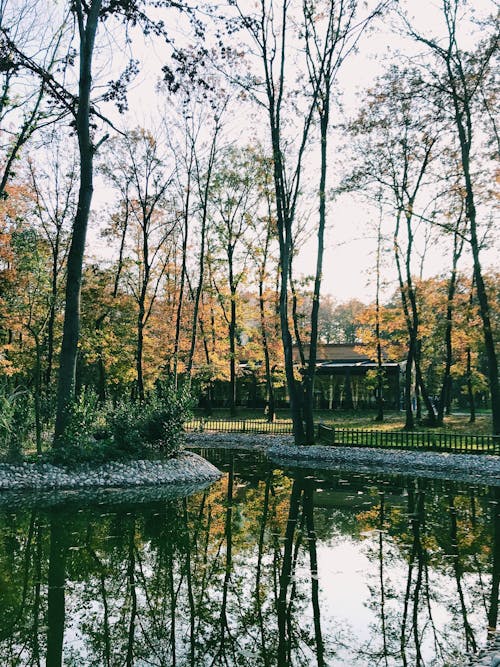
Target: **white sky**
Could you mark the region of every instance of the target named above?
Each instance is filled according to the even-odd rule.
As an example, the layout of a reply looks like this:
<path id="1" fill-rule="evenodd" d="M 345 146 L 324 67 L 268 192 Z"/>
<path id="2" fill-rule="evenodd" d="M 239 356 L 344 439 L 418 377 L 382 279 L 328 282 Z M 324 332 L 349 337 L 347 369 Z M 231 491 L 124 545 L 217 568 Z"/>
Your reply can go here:
<path id="1" fill-rule="evenodd" d="M 375 239 L 372 224 L 378 213 L 356 196 L 343 196 L 329 206 L 322 292 L 331 294 L 339 301 L 358 298 L 364 301 L 374 300 L 374 287 L 373 283 Z M 346 111 L 352 115 L 359 104 L 359 96 L 384 69 L 387 60 L 391 59 L 394 48 L 403 43 L 386 28 L 366 37 L 360 45 L 360 51 L 344 63 L 339 79 L 339 85 Z M 125 121 L 128 127 L 155 124 L 159 113 L 155 85 L 164 59 L 161 48 L 156 47 L 149 41 L 135 52 L 141 60 L 141 74 L 131 88 L 129 96 L 130 111 L 126 118 L 120 118 L 121 125 Z M 255 116 L 243 113 L 231 115 L 229 135 L 251 138 L 254 133 Z M 431 25 L 433 30 L 436 23 L 438 0 L 408 3 L 412 10 L 419 15 L 418 19 L 422 26 Z M 443 251 L 439 245 L 433 245 L 426 254 L 425 275 L 432 275 L 446 271 L 448 264 L 443 258 Z M 297 262 L 296 273 L 312 274 L 315 266 L 315 245 L 309 241 Z M 484 268 L 498 264 L 499 250 L 498 246 L 482 254 Z M 98 210 L 109 196 L 97 179 L 94 203 L 94 208 Z M 336 147 L 331 143 L 330 176 L 333 182 L 337 162 Z M 393 269 L 388 269 L 385 277 L 390 286 L 386 293 L 391 294 L 395 286 L 395 277 Z M 476 11 L 492 5 L 486 0 L 473 0 Z M 91 247 L 95 250 L 99 244 L 95 234 L 91 234 Z M 263 131 L 267 131 L 264 118 L 257 121 Z M 462 268 L 470 264 L 470 258 L 464 257 Z M 309 166 L 314 170 L 314 164 Z"/>

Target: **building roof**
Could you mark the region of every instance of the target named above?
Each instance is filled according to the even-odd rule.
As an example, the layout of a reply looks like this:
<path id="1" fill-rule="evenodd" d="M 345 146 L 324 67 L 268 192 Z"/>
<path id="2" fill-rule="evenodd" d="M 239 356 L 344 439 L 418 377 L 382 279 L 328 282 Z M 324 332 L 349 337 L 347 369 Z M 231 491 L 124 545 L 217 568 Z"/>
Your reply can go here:
<path id="1" fill-rule="evenodd" d="M 319 343 L 317 347 L 317 364 L 328 362 L 348 364 L 368 362 L 372 362 L 374 360 L 363 351 L 364 345 L 360 344 L 328 343 L 330 344 Z M 293 355 L 294 361 L 299 362 L 300 358 L 298 346 L 294 344 L 293 349 Z M 303 345 L 306 360 L 309 356 L 309 345 Z"/>

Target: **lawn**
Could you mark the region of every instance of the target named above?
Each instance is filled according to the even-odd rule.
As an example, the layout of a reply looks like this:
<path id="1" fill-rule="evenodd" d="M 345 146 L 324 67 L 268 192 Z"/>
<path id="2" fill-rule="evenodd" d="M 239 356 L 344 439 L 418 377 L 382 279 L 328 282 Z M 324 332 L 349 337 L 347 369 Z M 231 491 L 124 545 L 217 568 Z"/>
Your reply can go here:
<path id="1" fill-rule="evenodd" d="M 404 412 L 388 411 L 385 416 L 384 423 L 374 422 L 374 411 L 330 411 L 326 410 L 315 412 L 315 423 L 321 422 L 328 426 L 339 428 L 367 429 L 381 431 L 400 431 L 404 429 L 405 417 Z M 419 432 L 438 432 L 476 434 L 491 434 L 492 422 L 490 413 L 478 414 L 474 424 L 469 423 L 469 416 L 465 412 L 445 417 L 445 426 L 438 428 L 430 428 L 421 423 L 416 424 L 415 430 Z M 231 418 L 229 414 L 229 410 L 221 409 L 214 410 L 212 415 L 208 417 L 201 411 L 196 411 L 196 418 L 202 417 L 208 421 L 222 420 L 227 421 L 251 420 L 266 421 L 261 411 L 239 407 L 237 417 Z M 287 422 L 291 419 L 287 409 L 277 411 L 277 423 L 283 421 Z M 235 431 L 239 427 L 235 425 Z"/>

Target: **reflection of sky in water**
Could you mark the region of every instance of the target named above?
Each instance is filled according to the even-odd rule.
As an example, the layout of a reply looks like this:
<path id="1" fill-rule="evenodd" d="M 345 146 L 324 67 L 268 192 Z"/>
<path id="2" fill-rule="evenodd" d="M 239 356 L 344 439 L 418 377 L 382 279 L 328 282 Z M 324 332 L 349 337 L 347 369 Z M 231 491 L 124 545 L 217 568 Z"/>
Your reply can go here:
<path id="1" fill-rule="evenodd" d="M 485 488 L 336 473 L 296 481 L 277 471 L 271 472 L 264 460 L 236 459 L 235 474 L 188 498 L 122 505 L 2 510 L 0 519 L 0 665 L 45 664 L 44 654 L 52 650 L 51 664 L 86 665 L 158 665 L 188 667 L 227 665 L 308 667 L 318 664 L 322 640 L 328 667 L 363 667 L 370 663 L 401 667 L 401 627 L 406 622 L 406 666 L 418 665 L 413 628 L 413 614 L 417 619 L 422 665 L 438 667 L 463 660 L 466 634 L 480 647 L 485 644 L 492 583 L 492 547 L 498 551 L 499 539 L 496 492 Z M 318 560 L 319 588 L 316 614 L 310 558 Z M 291 577 L 284 576 L 287 556 L 297 563 Z M 421 598 L 417 611 L 412 604 L 416 591 Z M 260 586 L 257 598 L 256 583 L 260 563 Z M 280 607 L 280 599 L 286 594 L 287 605 Z M 408 586 L 409 561 L 413 574 Z M 382 612 L 381 566 L 384 607 Z"/>

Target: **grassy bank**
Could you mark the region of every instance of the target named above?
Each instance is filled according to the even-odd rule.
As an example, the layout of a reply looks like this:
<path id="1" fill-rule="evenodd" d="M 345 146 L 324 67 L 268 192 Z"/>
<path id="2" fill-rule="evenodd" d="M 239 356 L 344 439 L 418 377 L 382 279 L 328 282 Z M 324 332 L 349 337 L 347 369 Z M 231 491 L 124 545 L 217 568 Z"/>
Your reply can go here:
<path id="1" fill-rule="evenodd" d="M 400 431 L 404 429 L 405 419 L 404 413 L 395 411 L 387 412 L 384 421 L 380 423 L 374 421 L 374 411 L 346 411 L 316 411 L 315 416 L 315 422 L 321 422 L 328 426 L 339 428 L 367 429 L 381 431 Z M 416 423 L 416 431 L 423 432 L 437 432 L 483 434 L 491 434 L 492 424 L 491 413 L 478 414 L 475 423 L 470 423 L 468 414 L 462 413 L 445 417 L 445 423 L 443 427 L 435 428 L 430 428 L 423 423 Z M 196 417 L 201 418 L 232 421 L 243 420 L 257 420 L 265 422 L 265 418 L 261 411 L 240 408 L 236 417 L 231 418 L 228 410 L 222 409 L 213 411 L 212 417 L 208 417 L 201 411 L 196 411 Z M 289 411 L 285 409 L 277 411 L 276 421 L 290 421 Z"/>

